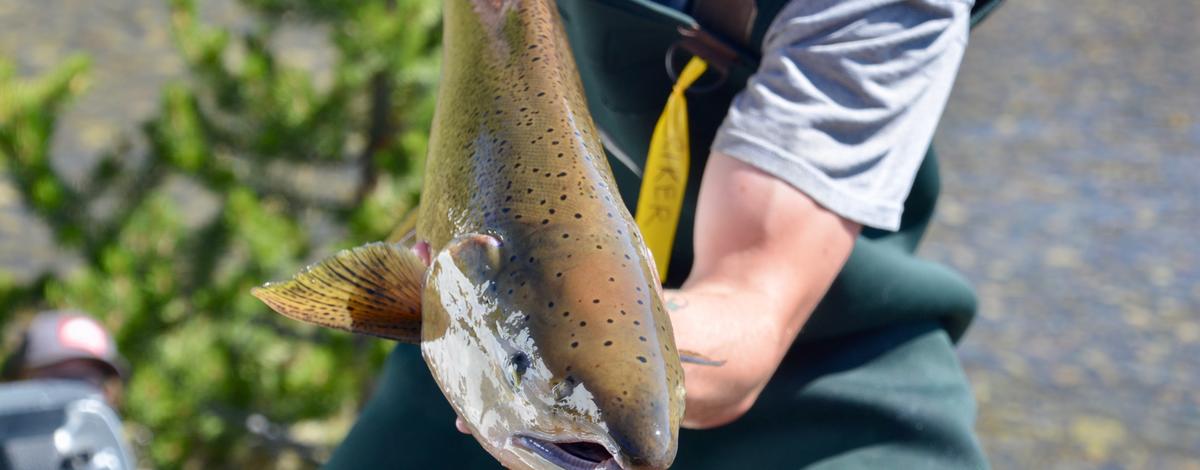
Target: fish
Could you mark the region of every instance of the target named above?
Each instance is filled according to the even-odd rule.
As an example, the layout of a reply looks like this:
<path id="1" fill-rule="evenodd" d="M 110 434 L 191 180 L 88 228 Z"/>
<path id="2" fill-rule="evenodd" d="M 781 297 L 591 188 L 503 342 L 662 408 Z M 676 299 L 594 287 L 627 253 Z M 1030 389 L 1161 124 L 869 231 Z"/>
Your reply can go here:
<path id="1" fill-rule="evenodd" d="M 440 390 L 482 447 L 506 467 L 517 469 L 600 469 L 645 470 L 669 468 L 675 457 L 685 398 L 682 367 L 653 259 L 635 222 L 620 197 L 586 100 L 566 35 L 553 0 L 446 0 L 443 9 L 443 64 L 415 230 L 418 251 L 397 243 L 377 242 L 338 253 L 285 281 L 265 284 L 252 293 L 281 315 L 310 323 L 417 344 Z"/>

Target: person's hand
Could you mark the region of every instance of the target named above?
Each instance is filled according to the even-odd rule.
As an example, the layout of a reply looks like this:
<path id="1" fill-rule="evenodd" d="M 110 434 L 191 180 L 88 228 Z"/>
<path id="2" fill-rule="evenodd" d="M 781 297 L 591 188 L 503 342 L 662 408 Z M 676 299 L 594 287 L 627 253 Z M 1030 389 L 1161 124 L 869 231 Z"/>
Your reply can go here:
<path id="1" fill-rule="evenodd" d="M 674 326 L 677 348 L 727 362 L 722 366 L 684 364 L 687 399 L 683 426 L 693 428 L 712 428 L 735 420 L 749 409 L 768 382 L 794 340 L 850 254 L 861 226 L 830 212 L 787 183 L 731 157 L 714 152 L 708 162 L 697 205 L 693 270 L 682 289 L 665 293 L 665 301 Z"/>
<path id="2" fill-rule="evenodd" d="M 431 263 L 431 256 L 429 242 L 421 241 L 412 246 L 410 250 L 422 260 L 427 268 Z"/>
<path id="3" fill-rule="evenodd" d="M 458 431 L 462 433 L 470 435 L 471 431 L 467 426 L 464 420 L 460 417 L 456 417 L 455 425 Z"/>
<path id="4" fill-rule="evenodd" d="M 778 322 L 779 316 L 762 313 L 778 308 L 760 292 L 726 292 L 689 289 L 684 291 L 672 290 L 666 292 L 665 301 L 675 334 L 677 348 L 681 351 L 698 353 L 709 359 L 724 361 L 720 366 L 683 363 L 686 393 L 685 413 L 682 425 L 687 428 L 703 429 L 718 426 L 732 421 L 749 409 L 775 370 L 781 358 L 779 351 L 786 351 L 791 339 Z"/>

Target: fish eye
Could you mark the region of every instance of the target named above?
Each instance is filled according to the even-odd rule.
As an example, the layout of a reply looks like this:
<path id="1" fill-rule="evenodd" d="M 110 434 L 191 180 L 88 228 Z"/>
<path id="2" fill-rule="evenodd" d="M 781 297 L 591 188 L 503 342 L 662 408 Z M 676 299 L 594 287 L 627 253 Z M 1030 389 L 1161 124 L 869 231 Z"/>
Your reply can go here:
<path id="1" fill-rule="evenodd" d="M 530 366 L 530 359 L 526 353 L 518 351 L 509 356 L 507 370 L 510 384 L 514 387 L 519 387 L 521 383 L 522 378 Z"/>

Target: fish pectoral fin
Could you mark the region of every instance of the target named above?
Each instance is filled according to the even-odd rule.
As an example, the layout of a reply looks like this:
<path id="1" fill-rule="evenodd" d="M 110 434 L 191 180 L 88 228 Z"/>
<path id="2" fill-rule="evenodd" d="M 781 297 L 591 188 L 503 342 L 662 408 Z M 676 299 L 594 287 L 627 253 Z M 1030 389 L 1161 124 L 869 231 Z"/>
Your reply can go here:
<path id="1" fill-rule="evenodd" d="M 337 329 L 413 343 L 420 342 L 421 313 L 421 295 L 426 266 L 418 256 L 411 251 L 395 245 L 378 242 L 342 251 L 320 262 L 310 266 L 287 281 L 270 283 L 252 290 L 252 294 L 280 314 L 293 319 Z"/>
<path id="2" fill-rule="evenodd" d="M 725 364 L 726 360 L 714 360 L 696 352 L 685 350 L 679 350 L 679 357 L 681 362 L 709 366 L 721 366 Z"/>

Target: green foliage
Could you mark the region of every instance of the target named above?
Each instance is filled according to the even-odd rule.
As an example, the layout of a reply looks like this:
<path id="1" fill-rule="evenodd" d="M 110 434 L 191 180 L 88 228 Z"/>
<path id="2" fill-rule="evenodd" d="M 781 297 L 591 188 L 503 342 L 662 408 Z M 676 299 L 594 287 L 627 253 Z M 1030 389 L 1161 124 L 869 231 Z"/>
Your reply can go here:
<path id="1" fill-rule="evenodd" d="M 164 88 L 158 114 L 142 128 L 150 152 L 142 159 L 120 148 L 104 154 L 77 185 L 55 172 L 49 149 L 57 117 L 70 99 L 85 91 L 89 61 L 77 56 L 35 79 L 18 77 L 12 65 L 0 59 L 0 167 L 30 209 L 50 227 L 63 251 L 75 254 L 82 262 L 67 274 L 44 276 L 27 285 L 16 285 L 0 272 L 0 309 L 5 313 L 48 307 L 75 307 L 93 313 L 115 332 L 119 347 L 135 368 L 122 408 L 145 465 L 170 468 L 285 467 L 313 465 L 326 455 L 348 426 L 390 344 L 299 325 L 272 313 L 248 294 L 251 286 L 287 276 L 338 248 L 381 238 L 414 203 L 433 105 L 432 89 L 437 81 L 440 15 L 436 3 L 419 0 L 244 0 L 261 21 L 250 31 L 234 32 L 200 22 L 191 0 L 170 0 L 172 30 L 189 76 Z M 337 53 L 329 86 L 319 86 L 311 73 L 286 66 L 269 45 L 285 20 L 321 24 Z M 358 178 L 348 194 L 329 196 L 301 176 L 348 169 Z M 0 319 L 7 328 L 19 325 L 18 315 Z"/>

